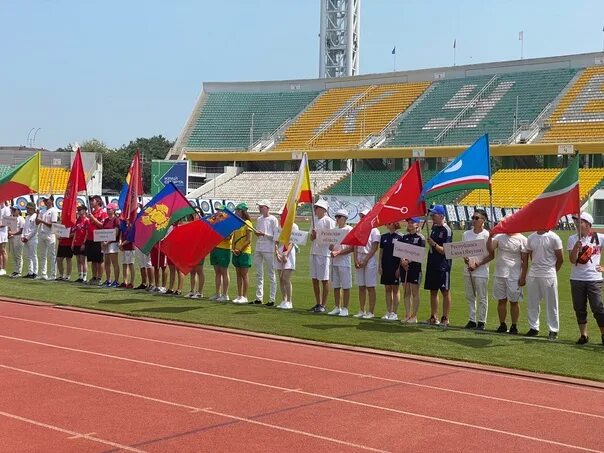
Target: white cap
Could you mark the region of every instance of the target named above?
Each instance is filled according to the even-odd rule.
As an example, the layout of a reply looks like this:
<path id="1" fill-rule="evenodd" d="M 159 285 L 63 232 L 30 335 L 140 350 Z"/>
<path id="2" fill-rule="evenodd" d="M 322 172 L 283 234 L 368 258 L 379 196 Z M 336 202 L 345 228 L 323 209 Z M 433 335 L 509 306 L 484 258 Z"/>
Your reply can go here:
<path id="1" fill-rule="evenodd" d="M 593 225 L 593 219 L 592 215 L 586 212 L 582 212 L 580 216 L 580 219 L 585 221 L 589 223 L 591 225 Z M 573 219 L 577 219 L 577 216 L 573 216 Z"/>
<path id="2" fill-rule="evenodd" d="M 321 199 L 314 203 L 314 207 L 319 207 L 324 209 L 327 210 L 329 209 L 329 205 L 327 201 L 322 199 Z"/>
<path id="3" fill-rule="evenodd" d="M 362 215 L 366 216 L 370 211 L 371 210 L 367 208 L 363 210 L 359 213 Z"/>
<path id="4" fill-rule="evenodd" d="M 265 206 L 269 208 L 270 208 L 270 203 L 268 199 L 262 199 L 256 204 L 259 206 Z"/>
<path id="5" fill-rule="evenodd" d="M 348 219 L 349 215 L 348 211 L 346 209 L 340 208 L 342 209 L 338 209 L 335 214 L 336 218 L 338 216 L 342 216 Z"/>

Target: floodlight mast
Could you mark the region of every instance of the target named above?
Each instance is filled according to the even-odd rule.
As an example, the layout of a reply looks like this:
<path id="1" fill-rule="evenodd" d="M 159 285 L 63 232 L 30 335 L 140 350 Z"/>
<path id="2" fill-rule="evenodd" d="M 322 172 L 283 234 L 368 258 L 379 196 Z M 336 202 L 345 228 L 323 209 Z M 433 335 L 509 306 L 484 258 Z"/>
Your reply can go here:
<path id="1" fill-rule="evenodd" d="M 320 33 L 320 55 L 319 78 L 329 78 L 358 75 L 359 71 L 360 6 L 361 0 L 321 0 Z"/>

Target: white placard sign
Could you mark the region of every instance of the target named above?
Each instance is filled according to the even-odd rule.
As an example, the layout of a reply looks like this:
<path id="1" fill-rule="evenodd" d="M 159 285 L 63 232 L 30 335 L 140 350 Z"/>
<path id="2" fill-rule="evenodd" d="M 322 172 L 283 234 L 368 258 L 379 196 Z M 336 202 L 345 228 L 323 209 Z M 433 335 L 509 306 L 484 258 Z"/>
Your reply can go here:
<path id="1" fill-rule="evenodd" d="M 8 230 L 12 232 L 16 232 L 18 229 L 18 222 L 17 217 L 11 216 L 9 217 L 4 217 L 2 221 L 3 226 L 9 227 L 8 228 Z"/>
<path id="2" fill-rule="evenodd" d="M 94 242 L 114 242 L 116 239 L 116 234 L 115 229 L 100 229 L 94 231 Z"/>
<path id="3" fill-rule="evenodd" d="M 421 263 L 424 261 L 426 249 L 423 247 L 419 246 L 398 241 L 395 241 L 393 255 L 402 259 L 405 259 L 411 262 L 417 262 Z"/>
<path id="4" fill-rule="evenodd" d="M 61 224 L 55 223 L 53 223 L 51 227 L 51 233 L 56 235 L 57 237 L 62 238 L 68 238 L 70 235 L 70 229 Z"/>
<path id="5" fill-rule="evenodd" d="M 324 245 L 339 245 L 344 238 L 349 232 L 349 230 L 338 228 L 333 229 L 320 229 L 316 230 L 317 240 L 319 244 Z"/>
<path id="6" fill-rule="evenodd" d="M 447 259 L 456 258 L 475 256 L 482 256 L 487 254 L 486 245 L 486 241 L 483 239 L 479 239 L 475 240 L 461 242 L 445 243 L 444 246 L 445 255 Z"/>
<path id="7" fill-rule="evenodd" d="M 308 236 L 308 232 L 300 230 L 292 230 L 290 240 L 294 244 L 300 246 L 306 245 L 307 240 Z M 274 234 L 275 240 L 278 240 L 281 232 L 281 228 L 276 228 Z"/>

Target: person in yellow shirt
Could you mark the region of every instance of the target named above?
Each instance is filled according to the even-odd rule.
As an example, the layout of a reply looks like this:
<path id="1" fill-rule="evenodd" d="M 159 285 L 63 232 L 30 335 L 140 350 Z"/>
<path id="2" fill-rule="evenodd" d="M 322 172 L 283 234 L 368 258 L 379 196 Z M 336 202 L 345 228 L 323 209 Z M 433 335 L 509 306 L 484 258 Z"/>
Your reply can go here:
<path id="1" fill-rule="evenodd" d="M 237 276 L 237 289 L 238 295 L 232 302 L 243 304 L 248 303 L 247 294 L 249 286 L 249 280 L 248 273 L 252 263 L 252 259 L 251 234 L 253 230 L 253 226 L 248 213 L 248 207 L 246 203 L 241 203 L 236 206 L 235 213 L 246 222 L 244 225 L 233 233 L 232 248 L 232 263 L 235 268 Z"/>
<path id="2" fill-rule="evenodd" d="M 215 278 L 216 294 L 210 297 L 210 300 L 219 301 L 229 301 L 228 290 L 230 279 L 228 268 L 231 259 L 232 233 L 222 241 L 214 248 L 210 254 L 210 264 L 214 267 L 215 273 Z M 219 210 L 225 208 L 220 206 Z"/>

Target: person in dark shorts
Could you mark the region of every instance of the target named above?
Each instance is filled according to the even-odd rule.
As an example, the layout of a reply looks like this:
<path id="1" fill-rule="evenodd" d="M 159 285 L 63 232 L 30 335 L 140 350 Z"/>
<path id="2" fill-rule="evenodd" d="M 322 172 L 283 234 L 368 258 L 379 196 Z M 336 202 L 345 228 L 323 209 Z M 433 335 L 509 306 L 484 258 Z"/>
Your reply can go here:
<path id="1" fill-rule="evenodd" d="M 87 207 L 82 205 L 77 207 L 77 214 L 76 223 L 72 228 L 73 237 L 72 238 L 72 249 L 73 253 L 76 257 L 77 262 L 78 278 L 74 281 L 77 283 L 83 283 L 87 282 L 87 263 L 85 246 L 88 236 L 90 227 L 89 226 L 89 221 L 87 215 Z"/>
<path id="2" fill-rule="evenodd" d="M 417 323 L 417 315 L 420 301 L 419 294 L 419 287 L 422 275 L 422 264 L 418 262 L 410 262 L 405 259 L 401 259 L 399 272 L 400 280 L 404 291 L 403 295 L 405 310 L 405 317 L 402 323 Z M 407 234 L 402 235 L 402 242 L 420 247 L 425 247 L 426 242 L 424 237 L 419 231 L 419 224 L 421 220 L 416 217 L 407 219 Z"/>
<path id="3" fill-rule="evenodd" d="M 101 285 L 103 268 L 103 256 L 101 242 L 94 242 L 94 231 L 98 229 L 102 229 L 104 221 L 107 217 L 107 213 L 103 206 L 102 198 L 98 195 L 93 195 L 90 199 L 91 212 L 87 214 L 89 222 L 88 236 L 85 245 L 87 261 L 91 263 L 92 271 L 92 278 L 87 282 L 92 285 Z"/>
<path id="4" fill-rule="evenodd" d="M 449 315 L 451 302 L 450 283 L 451 260 L 445 258 L 444 244 L 452 241 L 453 237 L 451 228 L 445 223 L 445 208 L 441 205 L 436 205 L 428 210 L 433 222 L 430 236 L 427 241 L 430 247 L 428 253 L 424 289 L 430 290 L 431 306 L 431 315 L 427 323 L 431 325 L 441 324 L 445 326 L 449 325 Z M 442 316 L 439 323 L 437 316 L 439 301 L 438 294 L 439 290 L 443 296 L 443 309 Z"/>
<path id="5" fill-rule="evenodd" d="M 381 318 L 385 320 L 398 320 L 397 312 L 399 301 L 399 282 L 400 284 L 398 269 L 400 265 L 400 259 L 393 256 L 394 248 L 394 242 L 402 240 L 402 236 L 396 232 L 401 226 L 397 223 L 386 224 L 388 231 L 380 236 L 380 248 L 379 265 L 380 283 L 385 285 L 385 292 L 387 313 Z"/>
<path id="6" fill-rule="evenodd" d="M 56 278 L 57 281 L 70 281 L 71 277 L 73 252 L 72 247 L 73 237 L 73 233 L 72 231 L 69 237 L 61 237 L 58 242 L 58 247 L 56 257 L 58 274 Z"/>

